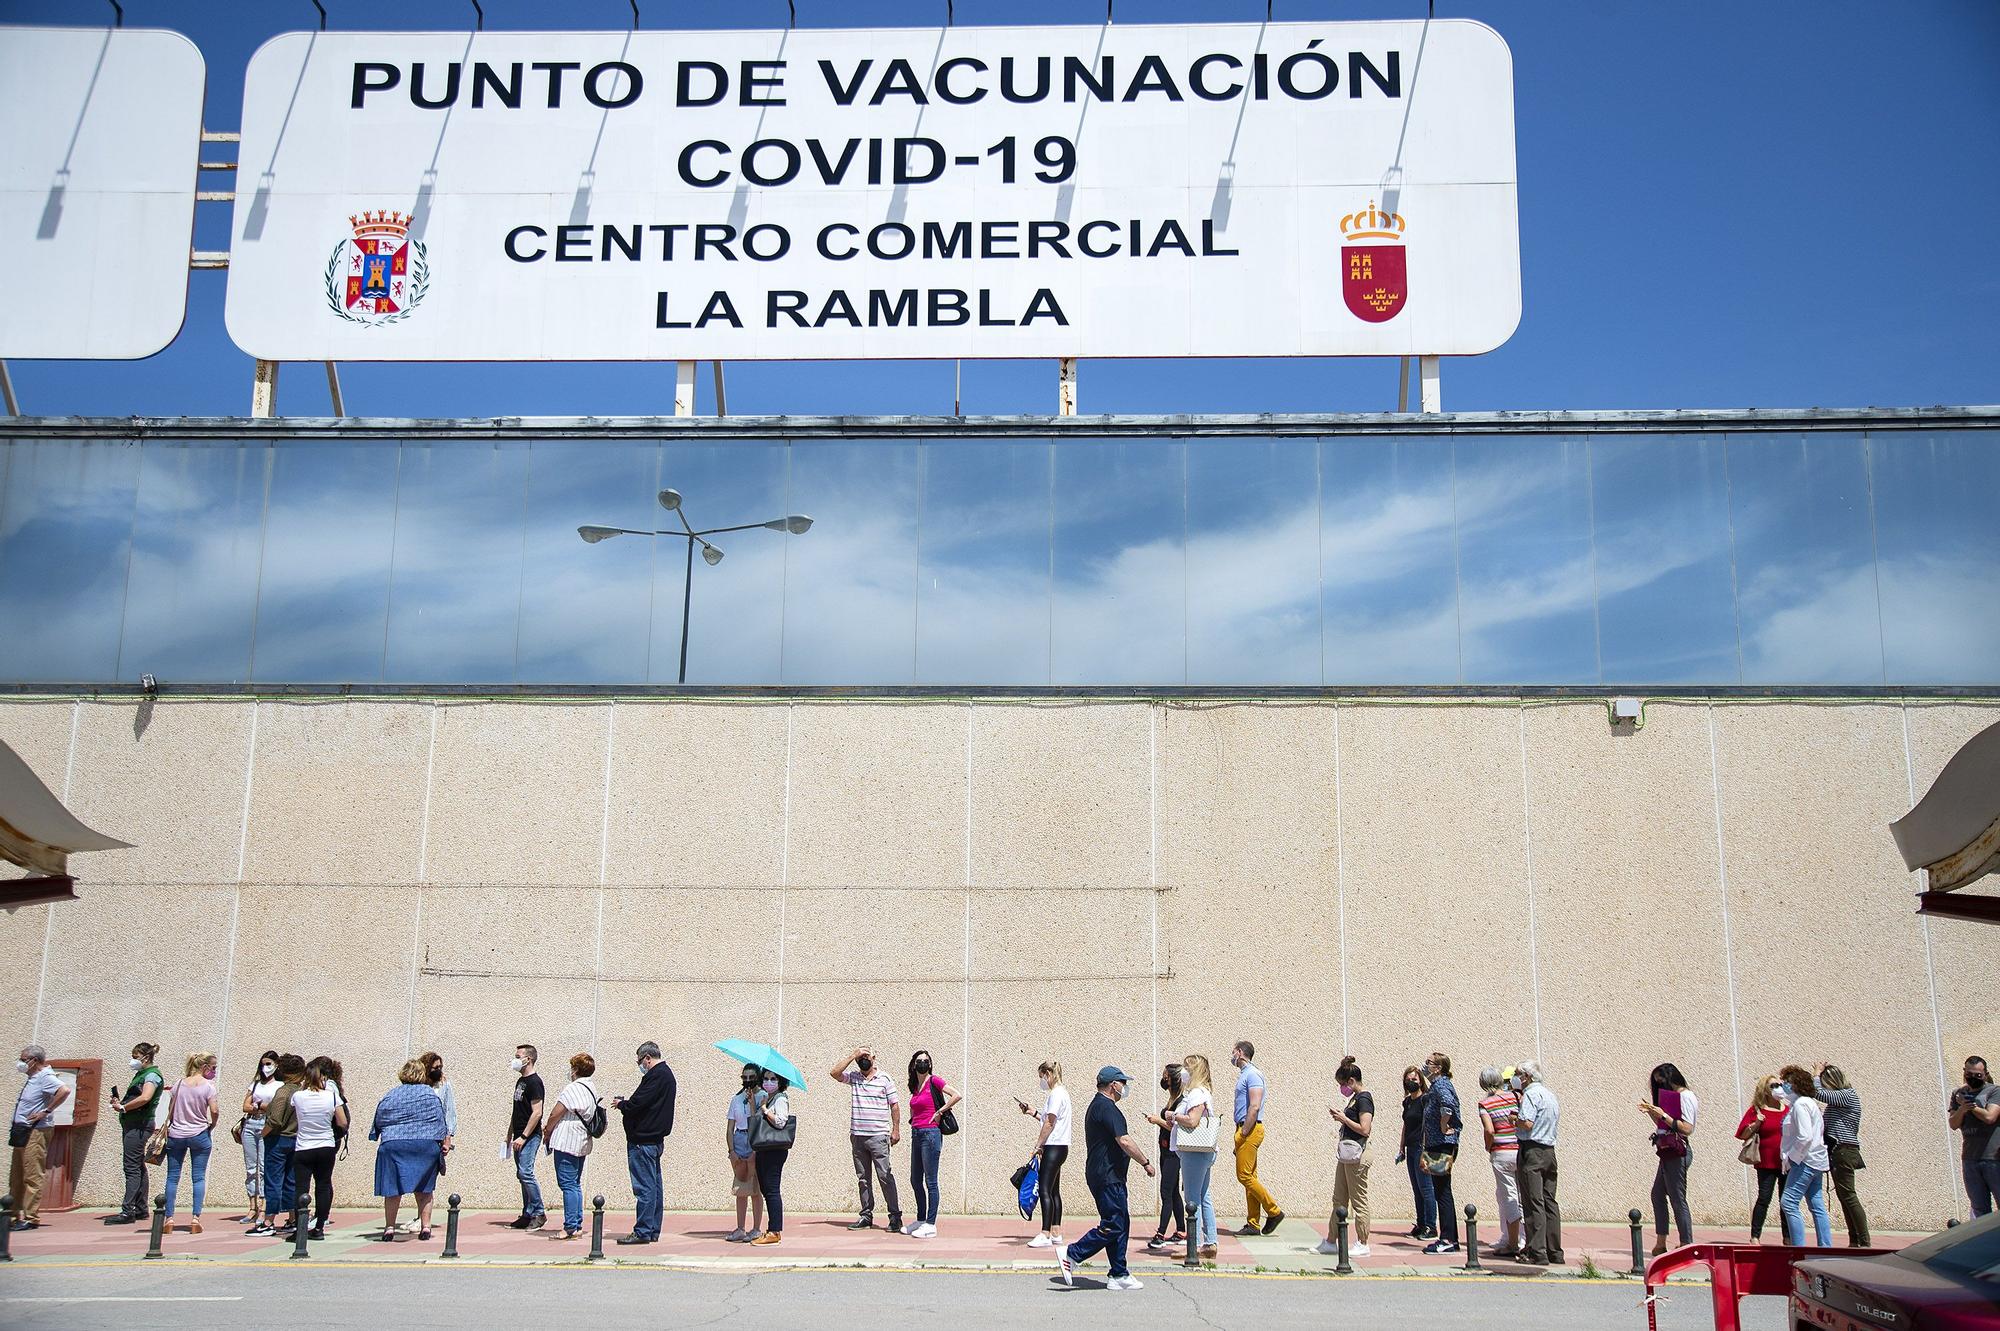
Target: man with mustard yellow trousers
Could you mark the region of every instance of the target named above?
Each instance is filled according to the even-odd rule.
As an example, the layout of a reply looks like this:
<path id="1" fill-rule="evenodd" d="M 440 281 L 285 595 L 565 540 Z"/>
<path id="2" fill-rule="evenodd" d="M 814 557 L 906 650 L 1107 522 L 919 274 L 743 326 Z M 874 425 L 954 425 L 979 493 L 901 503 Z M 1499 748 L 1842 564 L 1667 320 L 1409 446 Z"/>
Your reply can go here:
<path id="1" fill-rule="evenodd" d="M 1248 1040 L 1236 1042 L 1232 1051 L 1231 1062 L 1238 1070 L 1234 1099 L 1236 1176 L 1246 1193 L 1247 1222 L 1236 1234 L 1240 1236 L 1271 1235 L 1285 1218 L 1283 1209 L 1257 1176 L 1258 1155 L 1265 1136 L 1262 1112 L 1267 1096 L 1265 1077 L 1253 1064 L 1254 1046 Z"/>

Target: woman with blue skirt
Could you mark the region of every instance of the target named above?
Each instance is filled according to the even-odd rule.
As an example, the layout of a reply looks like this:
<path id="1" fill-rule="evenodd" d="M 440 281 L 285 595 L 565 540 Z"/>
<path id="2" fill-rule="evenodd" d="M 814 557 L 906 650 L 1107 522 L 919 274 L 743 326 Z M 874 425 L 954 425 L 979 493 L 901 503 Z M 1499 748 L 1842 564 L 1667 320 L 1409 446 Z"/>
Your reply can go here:
<path id="1" fill-rule="evenodd" d="M 431 1239 L 431 1207 L 448 1130 L 440 1097 L 427 1085 L 426 1068 L 421 1060 L 409 1060 L 400 1068 L 399 1084 L 378 1103 L 369 1135 L 378 1145 L 375 1176 L 375 1193 L 384 1199 L 384 1229 L 379 1241 L 392 1242 L 397 1238 L 397 1215 L 402 1194 L 413 1194 L 418 1212 L 420 1242 Z"/>

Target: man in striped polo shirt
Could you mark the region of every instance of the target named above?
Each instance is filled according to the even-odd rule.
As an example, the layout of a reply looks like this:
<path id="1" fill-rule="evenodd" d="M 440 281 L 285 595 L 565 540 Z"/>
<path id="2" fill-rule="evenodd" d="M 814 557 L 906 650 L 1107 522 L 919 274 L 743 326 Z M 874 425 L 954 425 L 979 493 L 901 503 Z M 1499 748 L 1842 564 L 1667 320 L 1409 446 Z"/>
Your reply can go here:
<path id="1" fill-rule="evenodd" d="M 900 1107 L 894 1082 L 876 1066 L 870 1047 L 861 1045 L 831 1069 L 833 1079 L 849 1087 L 851 1101 L 850 1142 L 860 1201 L 859 1218 L 847 1228 L 857 1230 L 872 1228 L 875 1199 L 871 1170 L 879 1178 L 888 1208 L 888 1229 L 900 1233 L 903 1223 L 890 1149 L 901 1141 Z"/>

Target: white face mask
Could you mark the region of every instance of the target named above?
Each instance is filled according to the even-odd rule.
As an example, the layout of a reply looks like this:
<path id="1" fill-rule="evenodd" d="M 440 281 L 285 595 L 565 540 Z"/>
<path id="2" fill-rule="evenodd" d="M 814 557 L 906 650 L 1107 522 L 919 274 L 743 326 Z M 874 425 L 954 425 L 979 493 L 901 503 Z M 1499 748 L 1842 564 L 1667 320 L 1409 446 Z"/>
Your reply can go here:
<path id="1" fill-rule="evenodd" d="M 1040 1088 L 1046 1092 L 1051 1088 L 1051 1082 L 1049 1078 L 1045 1075 L 1038 1078 Z"/>
<path id="2" fill-rule="evenodd" d="M 516 1056 L 511 1062 L 510 1066 L 512 1070 L 518 1073 L 524 1070 L 524 1061 Z"/>
<path id="3" fill-rule="evenodd" d="M 265 1079 L 269 1079 L 275 1072 L 274 1064 L 264 1063 L 260 1065 L 260 1073 Z"/>
<path id="4" fill-rule="evenodd" d="M 29 1064 L 25 1061 L 17 1060 L 16 1067 L 18 1073 L 25 1075 L 29 1072 Z"/>
<path id="5" fill-rule="evenodd" d="M 128 1060 L 130 1067 L 135 1070 L 139 1069 L 144 1066 L 143 1061 L 137 1057 L 133 1057 Z"/>
<path id="6" fill-rule="evenodd" d="M 1181 1088 L 1185 1088 L 1189 1086 L 1191 1081 L 1190 1074 L 1186 1068 L 1182 1068 L 1177 1071 L 1177 1083 Z"/>

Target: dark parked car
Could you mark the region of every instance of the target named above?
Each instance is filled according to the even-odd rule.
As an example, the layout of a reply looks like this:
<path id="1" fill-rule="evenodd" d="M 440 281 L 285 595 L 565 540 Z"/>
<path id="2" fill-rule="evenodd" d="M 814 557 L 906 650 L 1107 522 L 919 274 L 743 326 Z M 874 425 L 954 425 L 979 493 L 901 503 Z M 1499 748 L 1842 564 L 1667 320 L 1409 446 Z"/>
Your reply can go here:
<path id="1" fill-rule="evenodd" d="M 1995 1331 L 2000 1328 L 2000 1213 L 1938 1233 L 1894 1254 L 1862 1258 L 1828 1256 L 1803 1259 L 1795 1263 L 1790 1309 L 1793 1331 Z"/>

